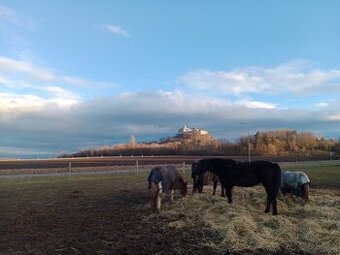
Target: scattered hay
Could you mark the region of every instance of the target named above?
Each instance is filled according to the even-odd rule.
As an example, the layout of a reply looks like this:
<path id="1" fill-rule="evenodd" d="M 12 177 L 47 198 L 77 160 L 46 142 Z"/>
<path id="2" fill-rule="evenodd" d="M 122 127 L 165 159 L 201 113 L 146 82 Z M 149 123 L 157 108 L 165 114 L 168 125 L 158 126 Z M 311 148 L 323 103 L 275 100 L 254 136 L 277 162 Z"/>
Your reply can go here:
<path id="1" fill-rule="evenodd" d="M 340 254 L 340 191 L 311 190 L 309 204 L 304 206 L 299 201 L 288 196 L 279 196 L 278 201 L 279 216 L 264 213 L 266 195 L 262 187 L 254 187 L 252 188 L 234 188 L 233 195 L 234 204 L 228 204 L 223 197 L 211 196 L 210 190 L 206 190 L 204 194 L 200 194 L 186 198 L 167 208 L 161 214 L 170 220 L 168 228 L 182 229 L 193 226 L 199 226 L 203 229 L 208 229 L 214 233 L 214 240 L 206 240 L 206 245 L 211 247 L 220 252 L 228 249 L 235 253 L 244 254 L 280 254 L 281 250 L 286 254 Z"/>

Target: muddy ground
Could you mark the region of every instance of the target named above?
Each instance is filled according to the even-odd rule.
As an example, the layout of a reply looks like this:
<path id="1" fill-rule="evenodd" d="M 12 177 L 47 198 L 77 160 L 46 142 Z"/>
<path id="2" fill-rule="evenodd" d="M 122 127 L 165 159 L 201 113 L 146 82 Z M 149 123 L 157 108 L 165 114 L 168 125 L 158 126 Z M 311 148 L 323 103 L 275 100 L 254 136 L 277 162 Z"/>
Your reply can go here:
<path id="1" fill-rule="evenodd" d="M 149 196 L 144 176 L 139 176 L 136 181 L 130 181 L 130 177 L 121 176 L 81 177 L 70 181 L 66 178 L 22 180 L 18 182 L 10 181 L 2 184 L 0 190 L 0 254 L 215 254 L 211 248 L 204 247 L 201 241 L 204 237 L 209 238 L 209 234 L 199 229 L 188 229 L 184 231 L 178 231 L 168 228 L 168 220 L 160 214 L 155 217 L 149 217 L 152 213 L 149 208 Z"/>
<path id="2" fill-rule="evenodd" d="M 38 178 L 19 180 L 0 180 L 0 254 L 220 254 L 227 253 L 228 246 L 223 253 L 215 251 L 209 243 L 220 242 L 220 237 L 204 226 L 199 225 L 181 229 L 171 228 L 169 224 L 177 219 L 180 220 L 184 215 L 172 216 L 171 220 L 163 214 L 155 214 L 149 210 L 149 197 L 146 180 L 146 172 L 138 175 L 132 174 L 127 174 L 92 176 L 75 176 L 70 179 L 68 177 Z M 176 203 L 181 203 L 180 198 L 176 196 Z M 275 254 L 285 254 L 284 249 Z M 267 254 L 263 252 L 259 251 L 259 254 Z M 304 254 L 297 251 L 296 254 Z"/>

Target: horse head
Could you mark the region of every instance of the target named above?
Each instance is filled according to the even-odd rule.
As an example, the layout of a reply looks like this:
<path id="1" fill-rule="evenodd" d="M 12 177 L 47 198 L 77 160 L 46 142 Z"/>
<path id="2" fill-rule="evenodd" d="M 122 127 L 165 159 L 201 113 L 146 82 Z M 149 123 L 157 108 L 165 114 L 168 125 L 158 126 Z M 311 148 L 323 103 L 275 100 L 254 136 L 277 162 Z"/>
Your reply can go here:
<path id="1" fill-rule="evenodd" d="M 187 182 L 184 182 L 181 188 L 180 189 L 180 193 L 182 197 L 186 197 L 188 192 Z"/>
<path id="2" fill-rule="evenodd" d="M 202 194 L 204 182 L 204 175 L 205 171 L 204 166 L 204 162 L 201 160 L 197 161 L 199 162 L 194 162 L 192 165 L 192 169 L 193 187 L 193 193 L 196 193 L 197 191 Z"/>

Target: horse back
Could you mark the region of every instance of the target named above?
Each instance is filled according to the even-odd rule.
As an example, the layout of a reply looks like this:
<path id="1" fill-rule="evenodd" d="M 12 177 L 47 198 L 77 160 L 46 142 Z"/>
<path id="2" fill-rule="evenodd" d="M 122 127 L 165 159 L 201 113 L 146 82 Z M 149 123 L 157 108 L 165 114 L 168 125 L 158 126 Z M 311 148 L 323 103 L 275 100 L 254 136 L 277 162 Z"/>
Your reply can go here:
<path id="1" fill-rule="evenodd" d="M 272 163 L 267 161 L 252 161 L 254 162 L 238 163 L 236 167 L 232 169 L 233 180 L 234 180 L 236 186 L 250 187 L 261 183 L 265 185 L 267 184 L 274 187 L 279 187 L 281 182 L 281 169 L 276 163 Z"/>
<path id="2" fill-rule="evenodd" d="M 152 169 L 150 175 L 154 178 L 150 181 L 157 180 L 160 176 L 160 180 L 162 183 L 162 185 L 164 192 L 169 193 L 172 189 L 176 189 L 177 188 L 182 184 L 184 183 L 184 180 L 182 176 L 176 168 L 175 166 L 171 165 L 167 165 L 165 166 L 159 166 Z"/>
<path id="3" fill-rule="evenodd" d="M 270 185 L 276 188 L 279 188 L 281 184 L 281 170 L 280 166 L 276 163 L 274 163 L 267 161 L 254 161 L 253 163 L 256 170 L 256 174 L 263 184 L 272 184 Z"/>

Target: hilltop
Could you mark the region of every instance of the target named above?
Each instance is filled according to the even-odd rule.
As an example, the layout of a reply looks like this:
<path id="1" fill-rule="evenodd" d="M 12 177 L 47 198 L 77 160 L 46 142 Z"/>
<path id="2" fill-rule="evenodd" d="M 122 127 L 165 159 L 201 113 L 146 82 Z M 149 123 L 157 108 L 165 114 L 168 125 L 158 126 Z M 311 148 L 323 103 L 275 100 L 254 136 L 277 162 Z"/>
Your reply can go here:
<path id="1" fill-rule="evenodd" d="M 309 132 L 299 132 L 292 130 L 281 130 L 259 131 L 254 135 L 244 137 L 240 137 L 237 141 L 233 143 L 226 140 L 215 139 L 207 130 L 196 128 L 189 128 L 185 126 L 178 130 L 174 136 L 161 139 L 160 140 L 146 143 L 144 142 L 138 143 L 135 137 L 131 136 L 129 143 L 109 146 L 103 146 L 99 148 L 85 149 L 70 155 L 61 155 L 61 157 L 104 156 L 132 156 L 130 155 L 140 156 L 193 155 L 234 155 L 236 156 L 247 155 L 249 145 L 252 155 L 263 156 L 289 156 L 310 157 L 321 156 L 327 158 L 338 157 L 340 153 L 340 141 L 319 137 Z"/>

